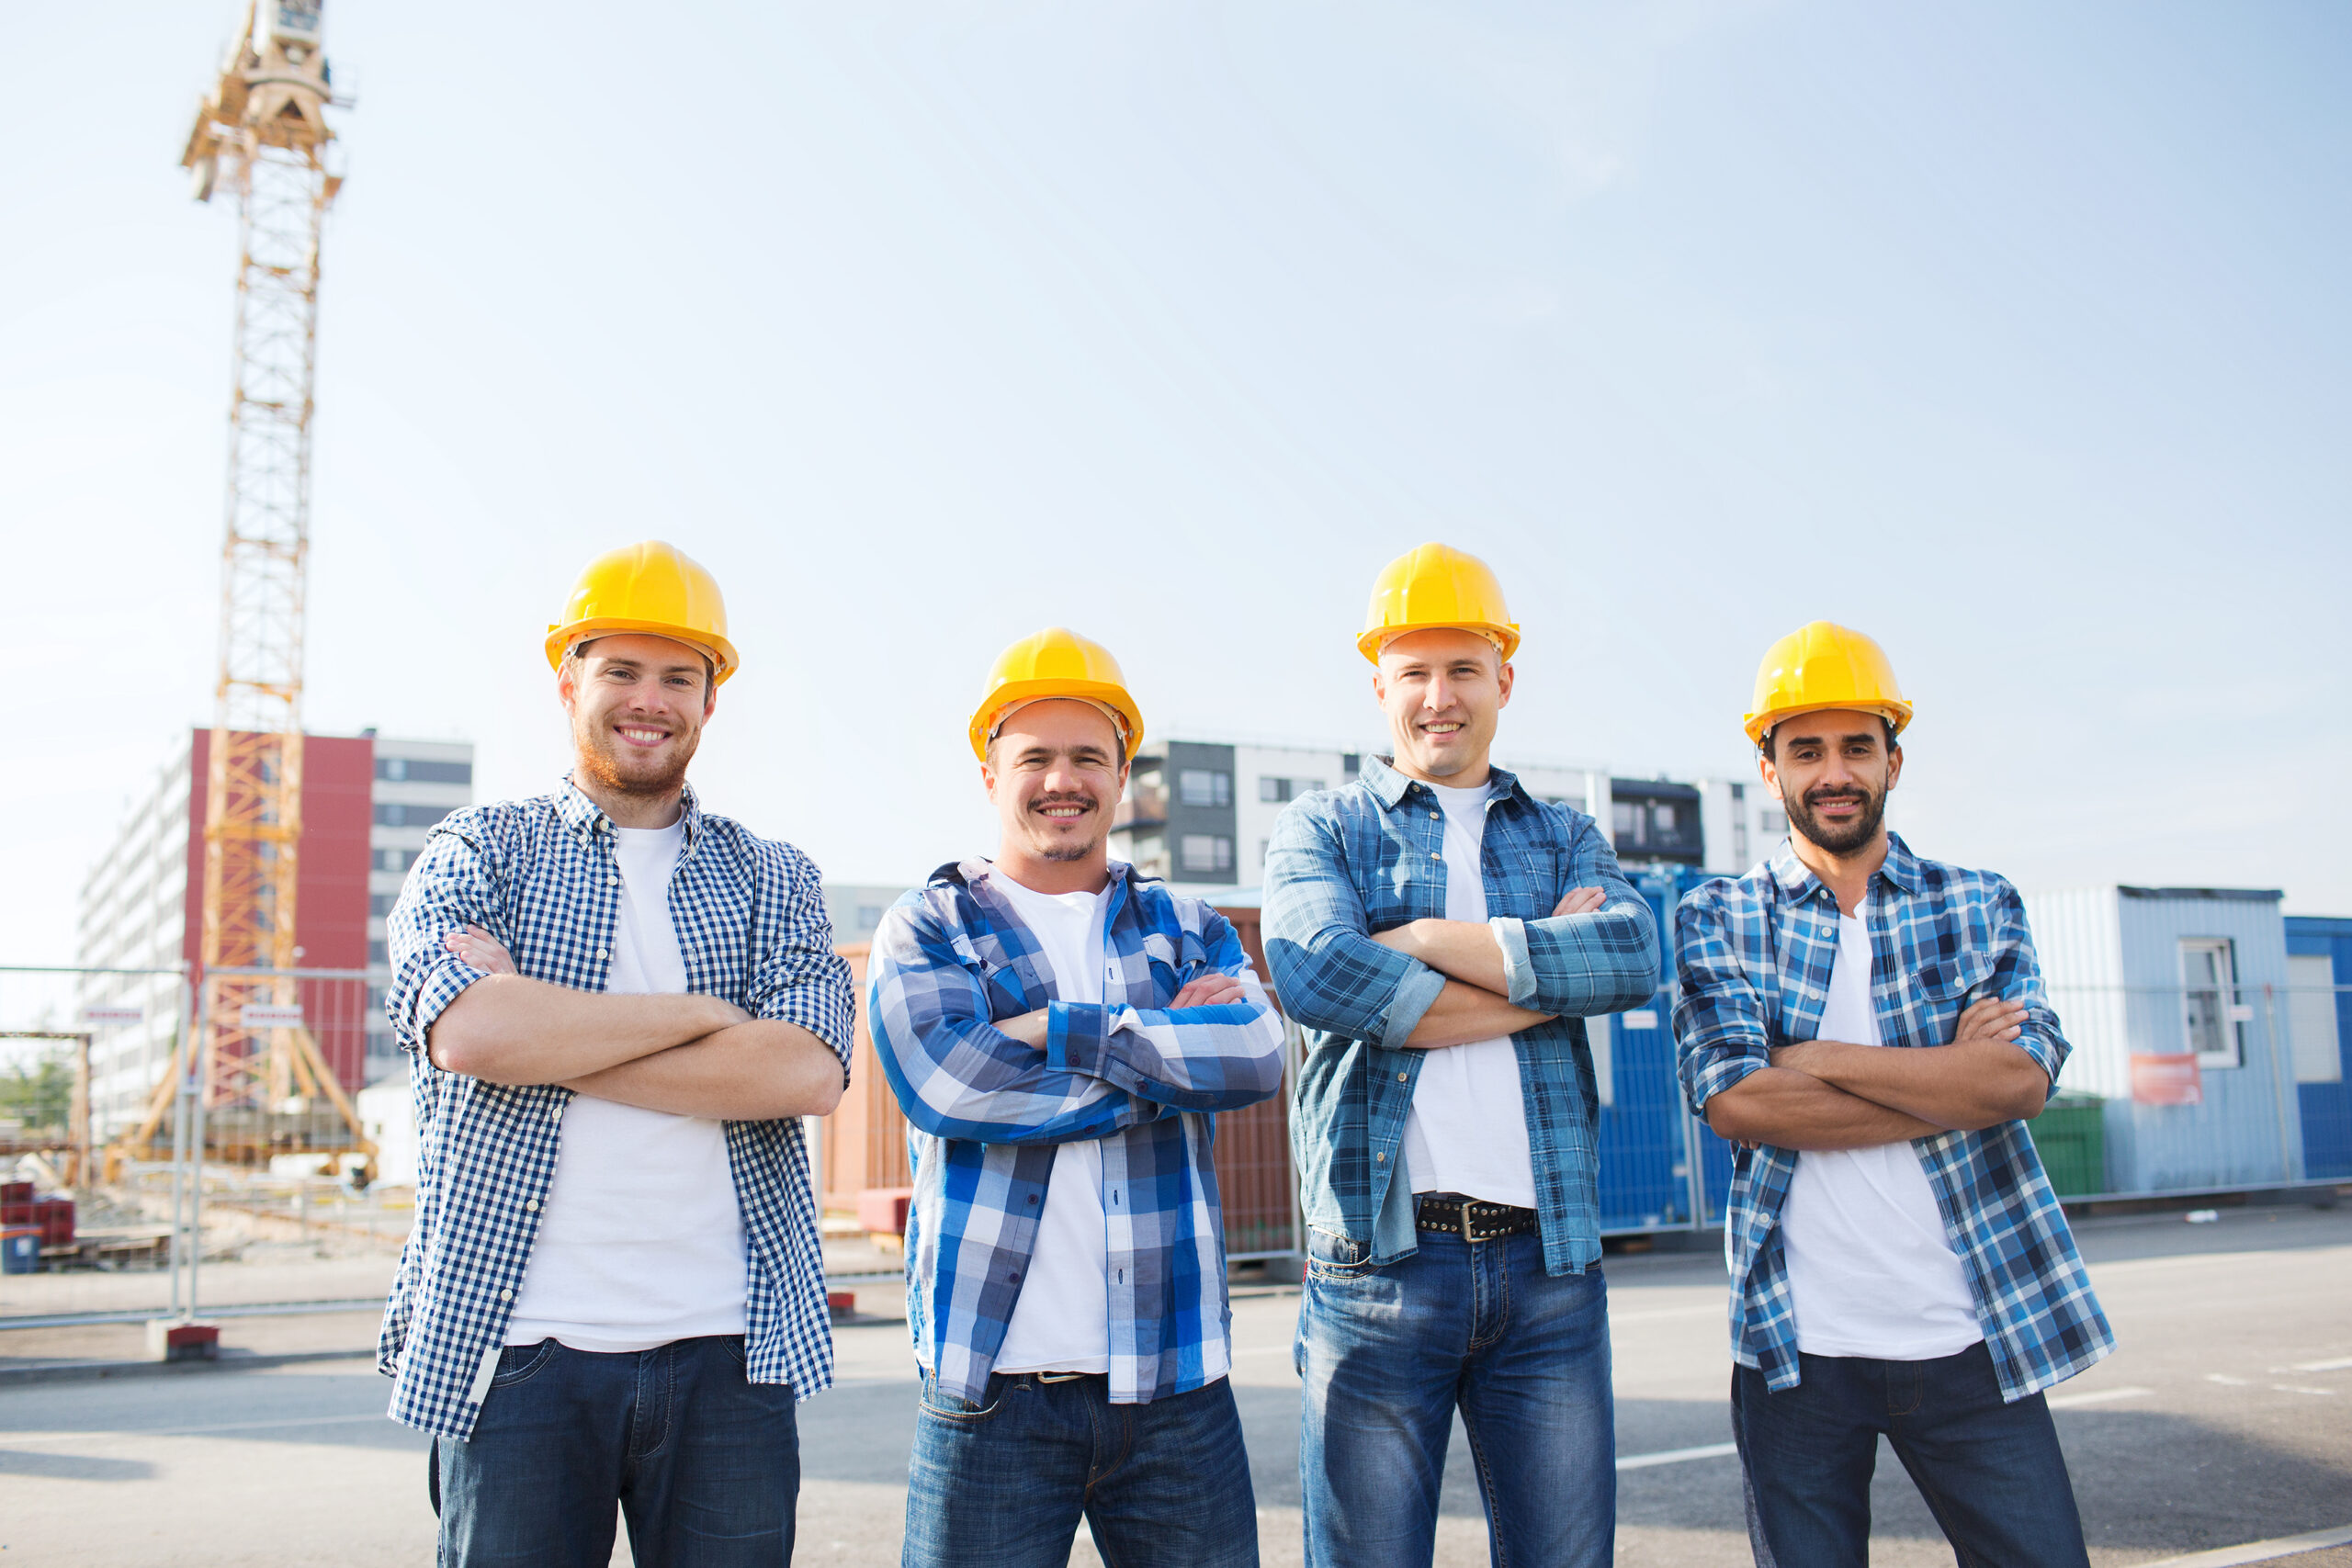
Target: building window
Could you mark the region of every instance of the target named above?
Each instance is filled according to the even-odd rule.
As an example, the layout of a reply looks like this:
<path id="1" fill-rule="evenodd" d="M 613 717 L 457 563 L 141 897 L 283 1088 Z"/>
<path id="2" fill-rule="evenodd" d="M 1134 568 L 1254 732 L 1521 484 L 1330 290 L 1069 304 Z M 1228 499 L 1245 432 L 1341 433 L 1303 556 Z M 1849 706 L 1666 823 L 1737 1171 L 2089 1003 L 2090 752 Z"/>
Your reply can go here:
<path id="1" fill-rule="evenodd" d="M 1341 758 L 1343 774 L 1350 779 L 1357 777 L 1361 771 L 1361 753 L 1344 753 Z"/>
<path id="2" fill-rule="evenodd" d="M 1231 806 L 1231 774 L 1222 771 L 1187 769 L 1179 771 L 1179 799 L 1185 807 L 1223 807 Z"/>
<path id="3" fill-rule="evenodd" d="M 1229 871 L 1232 865 L 1232 839 L 1226 835 L 1185 834 L 1180 838 L 1179 870 L 1189 873 L 1209 873 Z"/>
<path id="4" fill-rule="evenodd" d="M 1616 843 L 1619 848 L 1640 847 L 1645 842 L 1645 814 L 1639 801 L 1617 800 L 1612 803 L 1612 822 Z"/>
<path id="5" fill-rule="evenodd" d="M 389 963 L 387 942 L 381 939 L 371 939 L 368 943 L 368 955 L 370 965 L 383 965 Z"/>
<path id="6" fill-rule="evenodd" d="M 1777 807 L 1765 807 L 1758 812 L 1758 824 L 1762 833 L 1767 839 L 1777 840 L 1786 836 L 1789 831 L 1789 820 L 1785 811 Z"/>
<path id="7" fill-rule="evenodd" d="M 398 894 L 370 894 L 369 906 L 370 916 L 384 917 L 390 914 L 397 901 Z"/>
<path id="8" fill-rule="evenodd" d="M 443 806 L 405 805 L 398 803 L 378 803 L 374 807 L 374 821 L 377 825 L 391 827 L 427 827 L 438 822 L 457 808 Z"/>
<path id="9" fill-rule="evenodd" d="M 2180 943 L 2185 1030 L 2189 1050 L 2194 1053 L 2201 1067 L 2234 1067 L 2243 1064 L 2243 1044 L 2235 990 L 2232 945 L 2228 939 L 2186 938 Z"/>
<path id="10" fill-rule="evenodd" d="M 471 763 L 420 760 L 393 756 L 379 756 L 376 764 L 376 777 L 390 782 L 415 782 L 471 785 Z"/>
<path id="11" fill-rule="evenodd" d="M 1261 803 L 1276 803 L 1286 802 L 1293 798 L 1293 780 L 1270 776 L 1261 776 L 1259 782 L 1260 786 L 1259 796 Z"/>

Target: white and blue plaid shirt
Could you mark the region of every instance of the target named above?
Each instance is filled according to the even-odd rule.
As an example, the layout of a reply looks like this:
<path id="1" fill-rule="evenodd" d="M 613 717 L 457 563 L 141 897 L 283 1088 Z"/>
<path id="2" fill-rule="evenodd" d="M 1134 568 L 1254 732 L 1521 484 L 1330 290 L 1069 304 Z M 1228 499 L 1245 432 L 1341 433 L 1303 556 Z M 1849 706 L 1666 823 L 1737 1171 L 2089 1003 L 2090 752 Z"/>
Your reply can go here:
<path id="1" fill-rule="evenodd" d="M 504 945 L 522 976 L 582 991 L 605 990 L 621 892 L 613 822 L 569 781 L 555 795 L 458 811 L 434 828 L 386 924 L 393 977 L 385 1008 L 409 1053 L 419 1147 L 414 1221 L 391 1288 L 379 1348 L 379 1369 L 393 1378 L 392 1418 L 453 1439 L 469 1436 L 501 1348 L 558 1159 L 560 1122 L 572 1091 L 556 1085 L 504 1086 L 435 1068 L 424 1046 L 430 1026 L 466 987 L 485 976 L 445 950 L 446 934 L 476 923 Z M 684 840 L 668 894 L 691 992 L 722 997 L 752 1015 L 805 1027 L 849 1062 L 854 999 L 847 965 L 833 951 L 817 868 L 791 846 L 759 839 L 731 819 L 701 812 L 691 788 L 684 794 Z M 746 1363 L 752 1382 L 788 1384 L 804 1399 L 831 1385 L 832 1351 L 818 1228 L 799 1120 L 727 1122 L 726 1138 L 746 1240 Z"/>
<path id="2" fill-rule="evenodd" d="M 1212 1113 L 1261 1101 L 1281 1088 L 1283 1029 L 1230 923 L 1198 899 L 1175 897 L 1114 861 L 1105 921 L 1106 977 L 1102 1003 L 1063 1001 L 1035 936 L 992 883 L 988 861 L 943 867 L 886 916 L 871 947 L 868 1013 L 881 1066 L 908 1118 L 915 1188 L 906 1239 L 910 1325 L 918 1359 L 945 1393 L 980 1403 L 1030 1262 L 1057 1145 L 1102 1139 L 1108 1272 L 1109 1399 L 1137 1404 L 1204 1385 L 1229 1330 Z M 1172 1010 L 1168 1006 L 1184 984 L 1213 973 L 1241 979 L 1246 1001 Z M 1041 1008 L 1049 1012 L 1043 1053 L 991 1026 Z"/>
<path id="3" fill-rule="evenodd" d="M 1979 1320 L 2006 1398 L 2013 1401 L 2061 1382 L 2106 1356 L 2114 1343 L 2025 1123 L 2015 1121 L 1914 1140 L 1974 1298 Z M 1704 882 L 1683 899 L 1675 918 L 1681 998 L 1674 1014 L 1681 1079 L 1692 1111 L 1769 1063 L 1771 1048 L 1815 1039 L 1838 949 L 1838 908 L 1834 895 L 1786 848 L 1743 878 Z M 1873 956 L 1872 997 L 1882 1045 L 1909 1048 L 1950 1043 L 1960 1014 L 1975 1001 L 1997 997 L 2027 1004 L 2018 1042 L 2055 1083 L 2069 1049 L 2049 1004 L 2020 899 L 2001 876 L 1920 860 L 1894 834 L 1865 900 Z M 1779 1221 L 1800 1153 L 1770 1145 L 1736 1153 L 1725 1233 L 1734 1356 L 1780 1391 L 1800 1383 L 1796 1328 Z"/>

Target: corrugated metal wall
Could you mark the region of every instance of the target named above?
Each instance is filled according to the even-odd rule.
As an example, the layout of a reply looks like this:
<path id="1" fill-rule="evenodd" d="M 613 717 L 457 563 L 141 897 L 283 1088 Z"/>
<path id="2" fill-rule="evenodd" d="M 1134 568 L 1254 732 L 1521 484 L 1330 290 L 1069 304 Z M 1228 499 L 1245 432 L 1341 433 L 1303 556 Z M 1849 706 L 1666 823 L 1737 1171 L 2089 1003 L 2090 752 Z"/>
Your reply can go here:
<path id="1" fill-rule="evenodd" d="M 2060 1089 L 2108 1098 L 2129 1097 L 2131 1044 L 2126 1018 L 2118 890 L 2111 886 L 2024 895 L 2028 920 L 2052 1005 L 2073 1053 L 2061 1074 Z"/>

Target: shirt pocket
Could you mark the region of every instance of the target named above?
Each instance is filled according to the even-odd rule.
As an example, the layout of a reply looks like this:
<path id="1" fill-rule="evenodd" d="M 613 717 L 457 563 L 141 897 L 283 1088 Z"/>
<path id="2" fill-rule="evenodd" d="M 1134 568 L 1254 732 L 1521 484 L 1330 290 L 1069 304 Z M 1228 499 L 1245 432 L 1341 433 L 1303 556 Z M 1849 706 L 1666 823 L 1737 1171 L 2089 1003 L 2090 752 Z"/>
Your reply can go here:
<path id="1" fill-rule="evenodd" d="M 1961 1015 L 1968 1007 L 1990 995 L 1995 962 L 1989 953 L 1964 953 L 1933 960 L 1916 967 L 1909 977 L 1908 1009 L 1918 1032 L 1915 1043 L 1931 1045 L 1950 1043 Z"/>
<path id="2" fill-rule="evenodd" d="M 1152 976 L 1156 1004 L 1165 1007 L 1186 983 L 1200 976 L 1208 967 L 1205 944 L 1195 931 L 1181 931 L 1171 933 L 1155 931 L 1143 932 L 1139 947 Z"/>

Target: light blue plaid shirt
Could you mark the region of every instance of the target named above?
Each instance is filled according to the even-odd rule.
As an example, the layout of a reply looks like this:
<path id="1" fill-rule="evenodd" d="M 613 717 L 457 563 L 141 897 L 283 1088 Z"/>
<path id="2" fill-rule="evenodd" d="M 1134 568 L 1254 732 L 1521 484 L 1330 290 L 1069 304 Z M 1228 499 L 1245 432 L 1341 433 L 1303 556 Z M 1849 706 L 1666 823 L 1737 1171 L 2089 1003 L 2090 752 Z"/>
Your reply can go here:
<path id="1" fill-rule="evenodd" d="M 2005 1397 L 2013 1401 L 2061 1382 L 2109 1354 L 2114 1343 L 2024 1122 L 1914 1139 L 1970 1285 Z M 1675 1013 L 1681 1080 L 1693 1111 L 1768 1063 L 1771 1048 L 1815 1039 L 1838 947 L 1838 908 L 1834 895 L 1786 848 L 1744 878 L 1704 882 L 1682 900 L 1675 921 L 1681 998 Z M 2018 1042 L 2055 1082 L 2069 1049 L 2049 1004 L 2019 897 L 2001 876 L 1920 860 L 1894 834 L 1865 900 L 1873 955 L 1872 997 L 1882 1045 L 1906 1047 L 1949 1044 L 1962 1011 L 1993 996 L 2026 1002 L 2028 1014 Z M 1796 1329 L 1779 1222 L 1799 1152 L 1770 1146 L 1736 1152 L 1725 1236 L 1734 1357 L 1780 1390 L 1800 1382 Z"/>
<path id="2" fill-rule="evenodd" d="M 977 859 L 941 869 L 890 910 L 875 935 L 869 970 L 869 1017 L 881 1066 L 907 1116 L 914 1184 L 906 1240 L 910 1325 L 918 1359 L 946 1393 L 981 1401 L 1030 1261 L 1057 1145 L 1101 1138 L 1108 1268 L 1109 1393 L 1113 1403 L 1140 1403 L 1204 1386 L 1229 1335 L 1226 1272 L 1211 1114 L 1263 1100 L 1281 1088 L 1283 1031 L 1232 926 L 1201 900 L 1175 897 L 1114 861 L 1106 919 L 1104 1001 L 1062 1001 L 1037 940 L 993 883 L 990 863 Z M 1241 978 L 1247 1001 L 1170 1011 L 1167 1006 L 1185 983 L 1214 972 Z M 1050 1012 L 1043 1053 L 991 1026 L 1042 1007 Z"/>
<path id="3" fill-rule="evenodd" d="M 572 1091 L 556 1085 L 503 1086 L 435 1068 L 425 1048 L 427 1031 L 462 990 L 485 976 L 445 950 L 445 934 L 478 923 L 505 946 L 522 976 L 582 991 L 604 991 L 621 893 L 612 820 L 568 780 L 555 795 L 463 810 L 435 825 L 386 924 L 393 978 L 385 1010 L 411 1060 L 419 1152 L 414 1220 L 390 1292 L 379 1348 L 379 1369 L 393 1378 L 392 1418 L 454 1439 L 470 1435 L 529 1260 L 540 1212 L 557 1165 L 560 1121 Z M 795 848 L 757 838 L 733 820 L 702 812 L 691 789 L 684 795 L 684 838 L 668 895 L 691 992 L 722 997 L 756 1017 L 796 1023 L 827 1042 L 848 1067 L 854 999 L 847 964 L 833 951 L 817 868 Z M 752 1382 L 789 1384 L 803 1400 L 831 1385 L 832 1351 L 820 1249 L 799 1120 L 727 1122 L 726 1138 L 746 1240 L 746 1364 Z"/>
<path id="4" fill-rule="evenodd" d="M 1447 983 L 1445 975 L 1371 938 L 1416 919 L 1446 915 L 1443 810 L 1430 788 L 1369 756 L 1356 783 L 1295 801 L 1277 820 L 1267 856 L 1262 927 L 1269 965 L 1285 1012 L 1308 1029 L 1292 1130 L 1307 1224 L 1367 1247 L 1370 1261 L 1384 1266 L 1416 1250 L 1411 1180 L 1397 1181 L 1406 1121 L 1425 1052 L 1403 1044 Z M 1583 1018 L 1637 1007 L 1654 996 L 1660 967 L 1655 919 L 1591 818 L 1571 807 L 1534 800 L 1510 773 L 1495 768 L 1484 823 L 1480 873 L 1514 1003 L 1555 1017 L 1514 1035 L 1547 1272 L 1581 1272 L 1600 1256 L 1596 1153 L 1597 1089 Z M 1553 916 L 1558 899 L 1579 886 L 1603 889 L 1603 907 L 1588 914 Z"/>

